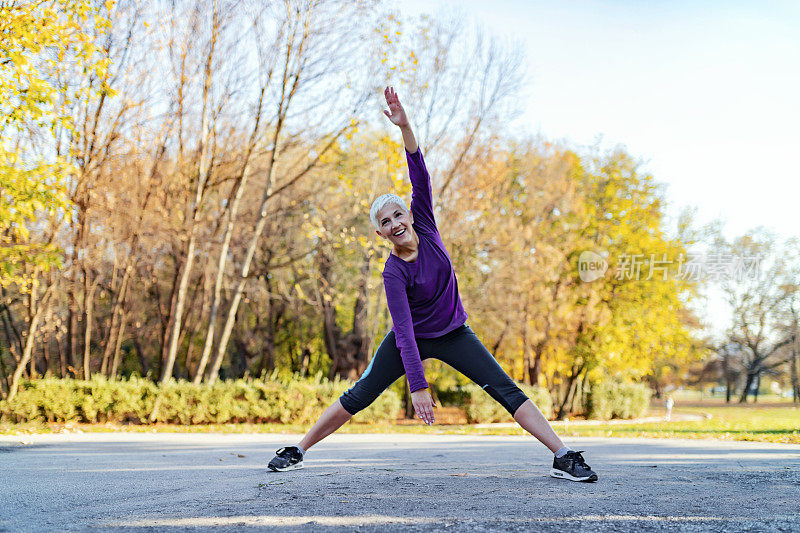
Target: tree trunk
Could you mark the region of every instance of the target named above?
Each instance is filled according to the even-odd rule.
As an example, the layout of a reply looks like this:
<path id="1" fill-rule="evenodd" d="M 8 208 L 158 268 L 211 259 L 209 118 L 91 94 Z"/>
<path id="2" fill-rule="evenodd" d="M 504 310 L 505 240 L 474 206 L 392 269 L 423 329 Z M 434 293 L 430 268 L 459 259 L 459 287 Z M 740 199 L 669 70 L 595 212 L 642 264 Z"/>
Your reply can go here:
<path id="1" fill-rule="evenodd" d="M 111 315 L 112 319 L 105 345 L 103 357 L 103 363 L 107 365 L 113 353 L 114 360 L 118 360 L 119 349 L 125 327 L 124 323 L 125 319 L 124 307 L 127 297 L 127 293 L 134 269 L 132 256 L 138 245 L 140 237 L 139 229 L 142 225 L 147 207 L 157 186 L 156 178 L 160 162 L 166 152 L 169 136 L 167 130 L 171 128 L 171 122 L 167 121 L 164 130 L 159 133 L 163 140 L 156 150 L 148 173 L 145 178 L 148 184 L 143 200 L 139 208 L 139 214 L 132 233 L 127 241 L 126 247 L 131 253 L 126 257 L 123 269 L 123 277 L 112 304 Z M 110 373 L 112 377 L 117 373 L 112 369 Z"/>
<path id="2" fill-rule="evenodd" d="M 9 392 L 9 385 L 7 377 L 9 373 L 5 362 L 4 353 L 0 350 L 0 398 L 6 398 Z"/>
<path id="3" fill-rule="evenodd" d="M 115 297 L 112 303 L 111 316 L 111 322 L 108 335 L 106 339 L 101 367 L 101 373 L 109 373 L 108 366 L 111 359 L 114 348 L 118 344 L 117 339 L 120 334 L 121 323 L 123 311 L 122 310 L 127 294 L 127 289 L 133 268 L 128 261 L 124 268 L 123 278 L 120 284 L 120 288 Z"/>
<path id="4" fill-rule="evenodd" d="M 351 379 L 357 379 L 367 365 L 369 355 L 366 348 L 368 344 L 366 327 L 367 319 L 367 285 L 371 263 L 369 254 L 365 252 L 363 256 L 358 287 L 354 304 L 352 329 L 350 333 L 344 335 L 337 323 L 337 313 L 334 303 L 334 296 L 332 286 L 332 261 L 324 250 L 320 249 L 318 253 L 319 263 L 319 278 L 320 282 L 319 299 L 322 309 L 325 346 L 331 358 L 332 362 L 329 372 L 330 379 L 337 375 Z"/>
<path id="5" fill-rule="evenodd" d="M 207 267 L 207 269 L 203 276 L 203 298 L 200 316 L 195 322 L 191 332 L 189 335 L 190 340 L 188 345 L 185 362 L 185 375 L 186 379 L 192 379 L 192 357 L 194 349 L 194 342 L 191 341 L 196 337 L 201 325 L 208 323 L 208 317 L 205 310 L 209 308 L 209 300 L 211 299 L 210 290 L 211 292 L 210 281 L 211 277 Z M 193 373 L 196 377 L 197 372 Z"/>
<path id="6" fill-rule="evenodd" d="M 757 403 L 760 386 L 761 372 L 759 371 L 756 375 L 754 381 L 753 402 L 753 403 Z"/>
<path id="7" fill-rule="evenodd" d="M 575 394 L 572 395 L 572 400 L 569 405 L 569 412 L 573 413 L 577 411 L 576 407 L 581 405 L 583 389 L 583 373 L 581 373 L 575 381 Z"/>
<path id="8" fill-rule="evenodd" d="M 86 292 L 84 306 L 84 318 L 85 322 L 84 337 L 83 368 L 84 379 L 89 380 L 91 374 L 90 359 L 93 313 L 93 307 L 94 295 L 100 280 L 96 280 L 90 284 Z M 84 274 L 88 277 L 88 272 Z"/>
<path id="9" fill-rule="evenodd" d="M 267 290 L 268 297 L 265 321 L 266 325 L 266 330 L 264 333 L 261 367 L 260 374 L 263 375 L 272 371 L 274 367 L 275 333 L 279 326 L 286 308 L 286 303 L 281 300 L 273 303 L 272 292 L 272 285 L 269 279 L 268 273 L 264 273 L 263 277 Z"/>
<path id="10" fill-rule="evenodd" d="M 729 364 L 730 354 L 723 347 L 723 354 L 722 361 L 723 373 L 726 384 L 726 403 L 730 403 L 732 395 L 732 386 L 733 386 L 731 373 L 730 371 Z"/>
<path id="11" fill-rule="evenodd" d="M 183 267 L 181 263 L 182 258 L 175 258 L 169 306 L 166 312 L 166 321 L 164 318 L 164 314 L 161 310 L 161 294 L 157 279 L 155 279 L 151 287 L 155 293 L 157 302 L 159 307 L 160 329 L 160 358 L 155 362 L 159 365 L 156 369 L 159 376 L 161 375 L 160 369 L 164 367 L 167 357 L 169 346 L 169 336 L 173 326 L 178 293 L 177 289 L 179 281 L 180 272 Z"/>
<path id="12" fill-rule="evenodd" d="M 249 373 L 249 363 L 252 357 L 252 355 L 248 349 L 245 341 L 238 334 L 233 337 L 233 343 L 235 350 L 235 357 L 232 362 L 230 376 L 231 378 L 236 379 L 243 377 Z"/>
<path id="13" fill-rule="evenodd" d="M 534 347 L 534 351 L 533 364 L 529 371 L 530 373 L 531 385 L 538 385 L 541 374 L 542 358 L 542 354 L 545 346 L 545 342 L 543 341 L 538 343 Z"/>
<path id="14" fill-rule="evenodd" d="M 149 372 L 149 368 L 142 348 L 139 342 L 139 335 L 134 334 L 132 338 L 133 345 L 137 353 L 137 357 L 139 361 L 142 372 L 142 376 L 148 376 Z"/>
<path id="15" fill-rule="evenodd" d="M 9 351 L 14 359 L 15 363 L 18 363 L 24 350 L 24 348 L 21 336 L 19 332 L 13 323 L 12 317 L 9 309 L 7 305 L 3 304 L 2 312 L 1 314 L 3 321 L 4 330 L 7 340 Z M 2 293 L 5 297 L 5 292 L 3 289 Z"/>
<path id="16" fill-rule="evenodd" d="M 523 380 L 524 384 L 529 385 L 533 384 L 534 374 L 532 371 L 533 367 L 533 357 L 529 332 L 530 328 L 529 323 L 528 300 L 526 297 L 525 301 L 522 322 L 522 338 L 521 338 L 523 350 L 523 367 L 524 365 Z"/>
<path id="17" fill-rule="evenodd" d="M 117 335 L 114 349 L 113 362 L 112 362 L 110 374 L 112 378 L 116 378 L 120 361 L 120 353 L 121 345 L 124 335 L 126 323 L 126 316 L 123 314 L 120 325 L 118 334 Z"/>
<path id="18" fill-rule="evenodd" d="M 793 348 L 791 356 L 791 369 L 792 391 L 793 403 L 800 403 L 800 376 L 798 376 L 798 355 L 795 348 L 793 343 Z"/>
<path id="19" fill-rule="evenodd" d="M 75 287 L 76 283 L 72 274 L 67 284 L 68 317 L 67 318 L 67 334 L 66 353 L 67 365 L 73 369 L 73 377 L 75 374 L 75 369 L 78 365 L 76 361 L 78 350 L 78 342 L 77 338 L 78 326 L 78 321 L 77 300 L 75 292 Z"/>
<path id="20" fill-rule="evenodd" d="M 545 338 L 531 347 L 529 340 L 525 342 L 526 377 L 527 379 L 526 384 L 533 385 L 538 385 L 541 372 L 542 353 L 546 344 Z"/>
<path id="21" fill-rule="evenodd" d="M 791 339 L 791 361 L 790 368 L 792 384 L 792 391 L 793 403 L 800 403 L 800 377 L 798 374 L 798 365 L 797 334 L 798 324 L 796 312 L 792 306 L 792 313 L 794 317 L 792 334 Z"/>
<path id="22" fill-rule="evenodd" d="M 506 321 L 500 335 L 492 347 L 491 353 L 496 356 L 497 356 L 499 349 L 504 338 L 509 328 L 510 322 Z M 523 379 L 524 381 L 524 376 Z"/>
<path id="23" fill-rule="evenodd" d="M 326 350 L 331 360 L 328 378 L 332 379 L 338 373 L 341 361 L 345 354 L 340 353 L 341 341 L 341 332 L 336 322 L 337 317 L 332 286 L 331 271 L 331 261 L 326 250 L 321 247 L 318 251 L 318 271 L 317 300 L 320 304 L 323 324 L 323 339 Z"/>
<path id="24" fill-rule="evenodd" d="M 649 374 L 647 379 L 650 385 L 654 392 L 654 397 L 657 399 L 661 399 L 663 395 L 663 388 L 660 382 L 655 375 Z"/>
<path id="25" fill-rule="evenodd" d="M 369 356 L 368 349 L 369 345 L 368 338 L 369 333 L 366 326 L 368 322 L 368 298 L 367 289 L 371 266 L 371 258 L 366 249 L 363 253 L 359 284 L 354 308 L 352 329 L 348 343 L 352 348 L 352 359 L 347 359 L 350 364 L 346 374 L 352 379 L 357 379 L 366 368 L 368 364 Z"/>
<path id="26" fill-rule="evenodd" d="M 8 394 L 6 399 L 9 401 L 13 400 L 18 390 L 19 382 L 25 367 L 31 358 L 36 336 L 36 330 L 44 310 L 44 308 L 52 293 L 54 285 L 50 285 L 46 290 L 39 303 L 29 325 L 23 353 L 20 361 L 13 375 Z M 31 298 L 35 300 L 35 286 L 31 293 Z"/>
<path id="27" fill-rule="evenodd" d="M 570 405 L 570 412 L 574 413 L 579 410 L 583 403 L 584 398 L 583 397 L 585 376 L 585 372 L 578 377 L 575 394 L 573 395 L 573 399 Z"/>
<path id="28" fill-rule="evenodd" d="M 219 254 L 212 302 L 209 315 L 208 327 L 201 357 L 193 382 L 198 385 L 204 373 L 214 344 L 217 318 L 221 299 L 221 290 L 232 236 L 238 214 L 239 205 L 250 175 L 252 155 L 255 148 L 261 119 L 263 102 L 267 87 L 265 85 L 260 91 L 254 125 L 248 145 L 242 169 L 233 188 L 233 199 L 227 203 L 227 219 L 222 243 Z"/>
<path id="29" fill-rule="evenodd" d="M 50 358 L 49 339 L 48 337 L 44 337 L 42 345 L 42 354 L 43 370 L 44 370 L 43 374 L 47 375 L 50 370 L 51 362 Z M 45 318 L 45 324 L 47 321 Z"/>
<path id="30" fill-rule="evenodd" d="M 577 379 L 584 369 L 585 363 L 578 365 L 577 360 L 574 364 L 567 382 L 566 391 L 565 395 L 557 413 L 556 418 L 561 419 L 567 414 L 567 407 L 576 391 Z"/>
<path id="31" fill-rule="evenodd" d="M 411 397 L 410 387 L 407 379 L 404 379 L 405 383 L 404 393 L 403 398 L 404 408 L 404 412 L 405 418 L 410 419 L 414 419 L 414 409 Z"/>
<path id="32" fill-rule="evenodd" d="M 80 328 L 79 323 L 85 312 L 88 293 L 88 281 L 86 249 L 86 241 L 88 218 L 88 203 L 85 180 L 86 181 L 85 168 L 78 178 L 77 188 L 74 194 L 76 211 L 76 229 L 72 243 L 73 251 L 72 255 L 70 293 L 70 311 L 71 315 L 70 332 L 70 357 L 72 358 L 73 366 L 77 367 L 78 359 L 81 358 L 82 375 L 84 379 L 88 379 L 89 372 L 85 352 L 82 358 L 80 354 L 78 336 Z M 79 308 L 78 302 L 79 282 L 76 275 L 79 270 L 83 273 L 83 308 Z"/>
<path id="33" fill-rule="evenodd" d="M 55 341 L 58 353 L 59 363 L 59 375 L 62 379 L 67 377 L 68 367 L 66 356 L 66 351 L 63 347 L 62 342 L 62 335 L 57 332 Z"/>
<path id="34" fill-rule="evenodd" d="M 739 403 L 746 403 L 749 392 L 755 378 L 755 374 L 748 371 L 746 381 L 741 394 L 739 401 Z"/>
<path id="35" fill-rule="evenodd" d="M 189 236 L 189 240 L 185 254 L 184 267 L 181 273 L 172 328 L 169 336 L 170 340 L 165 363 L 161 370 L 161 383 L 172 377 L 174 363 L 176 358 L 181 331 L 181 322 L 194 260 L 198 229 L 202 213 L 202 205 L 205 186 L 209 176 L 210 166 L 208 155 L 209 138 L 211 129 L 210 124 L 211 105 L 209 101 L 210 95 L 213 62 L 219 24 L 219 16 L 216 3 L 214 1 L 212 27 L 212 32 L 205 67 L 205 74 L 202 98 L 201 140 L 198 152 L 199 163 Z"/>

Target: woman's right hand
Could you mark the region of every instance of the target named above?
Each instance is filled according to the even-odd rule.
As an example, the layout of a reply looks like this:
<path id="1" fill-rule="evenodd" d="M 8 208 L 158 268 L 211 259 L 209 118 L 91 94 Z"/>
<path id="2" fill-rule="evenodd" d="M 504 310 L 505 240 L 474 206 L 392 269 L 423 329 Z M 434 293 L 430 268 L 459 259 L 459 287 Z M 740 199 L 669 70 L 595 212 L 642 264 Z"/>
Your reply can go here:
<path id="1" fill-rule="evenodd" d="M 409 121 L 401 104 L 397 95 L 392 87 L 386 87 L 384 94 L 390 112 L 384 111 L 384 113 L 392 123 L 401 128 L 409 126 Z"/>
<path id="2" fill-rule="evenodd" d="M 428 388 L 419 389 L 411 393 L 411 399 L 417 416 L 430 425 L 435 422 L 434 413 L 433 409 L 435 404 Z"/>

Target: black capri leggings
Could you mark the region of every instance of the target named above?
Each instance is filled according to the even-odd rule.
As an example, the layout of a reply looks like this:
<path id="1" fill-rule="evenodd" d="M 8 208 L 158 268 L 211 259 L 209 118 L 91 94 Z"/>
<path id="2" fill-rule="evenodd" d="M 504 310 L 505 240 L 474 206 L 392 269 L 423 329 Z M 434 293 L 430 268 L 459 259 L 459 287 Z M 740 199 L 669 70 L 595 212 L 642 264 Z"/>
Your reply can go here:
<path id="1" fill-rule="evenodd" d="M 505 372 L 493 356 L 483 345 L 468 325 L 464 325 L 442 336 L 434 338 L 415 338 L 422 360 L 433 357 L 448 364 L 480 386 L 506 409 L 512 416 L 516 411 L 528 398 Z M 344 409 L 353 415 L 370 405 L 385 389 L 405 373 L 399 349 L 396 347 L 395 331 L 390 331 L 385 337 L 368 366 L 357 382 L 339 398 Z"/>

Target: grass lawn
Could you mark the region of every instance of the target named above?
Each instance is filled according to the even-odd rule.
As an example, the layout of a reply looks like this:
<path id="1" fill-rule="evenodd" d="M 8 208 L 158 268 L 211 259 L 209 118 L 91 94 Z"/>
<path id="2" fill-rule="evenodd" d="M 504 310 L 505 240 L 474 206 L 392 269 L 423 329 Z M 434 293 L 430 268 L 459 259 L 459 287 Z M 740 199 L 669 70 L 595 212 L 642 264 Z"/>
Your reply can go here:
<path id="1" fill-rule="evenodd" d="M 634 424 L 614 424 L 592 425 L 568 424 L 565 430 L 563 422 L 554 422 L 557 431 L 568 436 L 608 436 L 612 437 L 629 436 L 663 438 L 691 438 L 753 441 L 800 444 L 800 407 L 788 405 L 752 406 L 737 406 L 711 405 L 674 406 L 673 417 L 682 413 L 702 415 L 709 418 L 701 420 L 679 420 Z M 664 408 L 657 410 L 651 410 L 651 415 L 663 416 Z"/>
<path id="2" fill-rule="evenodd" d="M 800 444 L 800 407 L 785 402 L 767 401 L 753 405 L 725 404 L 719 400 L 692 401 L 688 399 L 675 403 L 672 421 L 656 421 L 640 423 L 581 421 L 553 421 L 553 426 L 560 435 L 568 437 L 577 436 L 678 438 L 736 440 Z M 163 424 L 148 425 L 52 423 L 48 424 L 18 424 L 0 423 L 0 434 L 21 435 L 35 433 L 116 431 L 149 432 L 302 433 L 308 430 L 309 426 L 285 424 L 220 424 L 187 426 Z M 461 423 L 445 423 L 458 421 L 455 407 L 439 409 L 441 422 L 431 427 L 411 420 L 371 424 L 347 424 L 338 432 L 349 433 L 417 433 L 485 435 L 519 435 L 525 433 L 518 426 L 494 425 L 480 427 Z M 646 416 L 663 418 L 664 408 L 655 404 Z M 687 415 L 704 418 L 700 420 L 679 420 Z"/>

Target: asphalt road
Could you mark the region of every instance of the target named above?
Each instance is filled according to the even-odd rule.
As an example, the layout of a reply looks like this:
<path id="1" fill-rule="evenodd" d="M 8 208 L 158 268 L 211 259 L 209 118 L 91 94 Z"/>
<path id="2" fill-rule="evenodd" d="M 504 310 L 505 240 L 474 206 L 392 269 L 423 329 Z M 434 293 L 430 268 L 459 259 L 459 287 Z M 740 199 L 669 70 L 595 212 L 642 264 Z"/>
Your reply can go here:
<path id="1" fill-rule="evenodd" d="M 307 453 L 304 469 L 287 473 L 271 473 L 264 467 L 278 446 L 297 442 L 292 435 L 86 433 L 0 437 L 0 531 L 104 530 L 163 531 L 529 531 L 800 531 L 800 446 L 719 441 L 578 438 L 565 441 L 574 449 L 585 450 L 585 459 L 599 475 L 598 483 L 577 483 L 548 477 L 552 455 L 532 437 L 413 435 L 333 435 Z"/>

